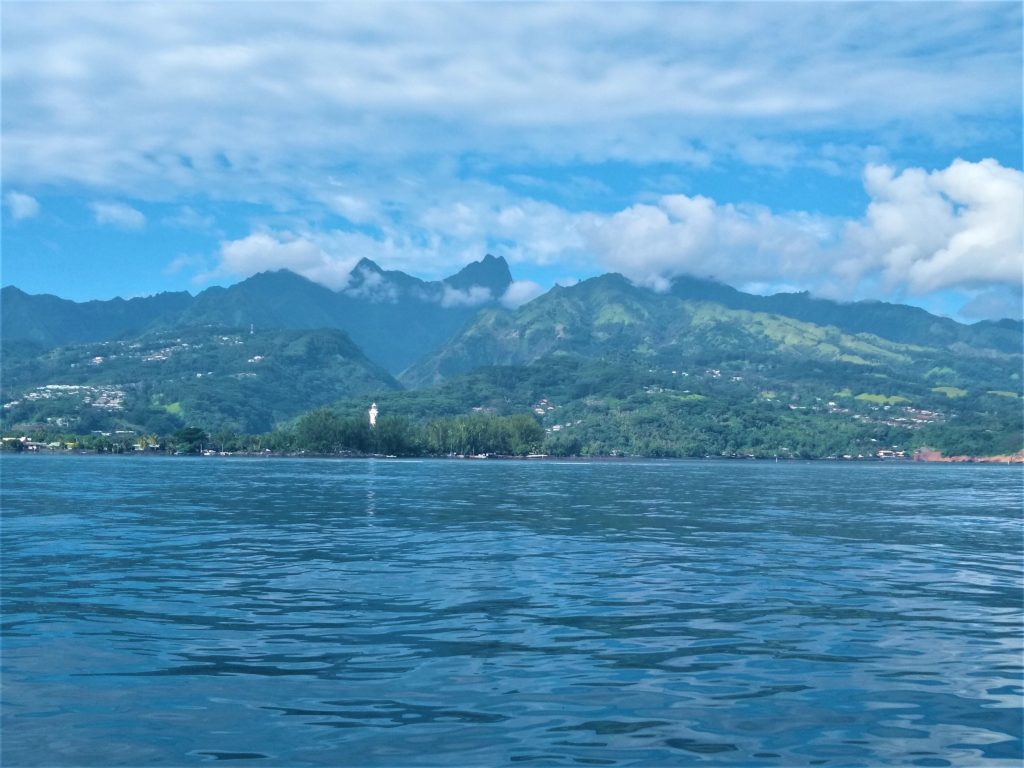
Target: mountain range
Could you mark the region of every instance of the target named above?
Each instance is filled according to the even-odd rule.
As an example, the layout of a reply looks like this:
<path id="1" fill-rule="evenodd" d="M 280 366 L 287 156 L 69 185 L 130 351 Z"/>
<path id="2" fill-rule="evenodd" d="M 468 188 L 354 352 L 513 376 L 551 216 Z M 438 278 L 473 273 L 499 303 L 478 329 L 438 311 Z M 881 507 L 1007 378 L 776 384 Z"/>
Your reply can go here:
<path id="1" fill-rule="evenodd" d="M 489 255 L 441 281 L 427 282 L 398 271 L 387 271 L 365 258 L 356 265 L 345 288 L 336 292 L 287 270 L 260 273 L 228 288 L 212 287 L 193 297 L 187 293 L 164 293 L 149 297 L 78 303 L 47 295 L 29 295 L 12 286 L 3 287 L 0 297 L 0 331 L 4 342 L 28 341 L 43 349 L 70 344 L 108 340 L 158 330 L 187 327 L 254 328 L 263 330 L 332 328 L 343 330 L 375 361 L 395 375 L 416 361 L 425 350 L 434 350 L 486 305 L 496 305 L 513 282 L 506 261 Z"/>
<path id="2" fill-rule="evenodd" d="M 210 288 L 198 294 L 169 293 L 138 299 L 77 303 L 50 296 L 31 296 L 9 285 L 2 291 L 4 426 L 88 417 L 86 422 L 154 429 L 192 422 L 247 431 L 267 430 L 319 405 L 342 401 L 350 411 L 372 397 L 413 418 L 472 411 L 534 412 L 554 444 L 573 431 L 583 452 L 633 451 L 677 456 L 717 450 L 756 451 L 763 442 L 825 429 L 849 436 L 845 444 L 945 442 L 978 451 L 1021 447 L 1021 369 L 1024 326 L 1019 320 L 988 321 L 967 325 L 908 306 L 879 302 L 840 303 L 797 293 L 758 296 L 712 281 L 683 277 L 659 294 L 612 273 L 551 291 L 515 309 L 501 303 L 513 280 L 505 259 L 488 256 L 444 280 L 429 282 L 361 260 L 343 290 L 332 290 L 285 270 L 258 274 L 227 288 Z M 695 430 L 715 435 L 742 413 L 747 437 L 777 422 L 777 433 L 749 442 L 687 442 Z M 90 387 L 71 416 L 38 393 L 48 386 Z M 120 409 L 93 406 L 103 387 L 123 393 Z M 805 441 L 807 455 L 835 452 L 837 443 Z M 803 409 L 821 415 L 797 424 Z"/>

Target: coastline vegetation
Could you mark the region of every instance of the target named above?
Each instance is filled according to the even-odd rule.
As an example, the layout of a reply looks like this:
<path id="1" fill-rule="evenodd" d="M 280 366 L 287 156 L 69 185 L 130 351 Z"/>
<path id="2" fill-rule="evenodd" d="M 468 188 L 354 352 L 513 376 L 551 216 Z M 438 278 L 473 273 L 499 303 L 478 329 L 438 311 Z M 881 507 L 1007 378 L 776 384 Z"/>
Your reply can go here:
<path id="1" fill-rule="evenodd" d="M 318 408 L 292 423 L 261 434 L 243 434 L 226 427 L 212 432 L 192 425 L 167 435 L 138 435 L 130 431 L 82 435 L 38 432 L 17 439 L 5 438 L 2 447 L 7 451 L 22 451 L 30 448 L 124 454 L 138 453 L 199 454 L 255 454 L 347 456 L 383 455 L 408 457 L 417 456 L 485 455 L 524 456 L 540 452 L 544 444 L 544 430 L 531 414 L 500 416 L 481 414 L 435 419 L 420 424 L 402 416 L 382 417 L 372 429 L 365 419 L 343 416 L 330 408 Z"/>
<path id="2" fill-rule="evenodd" d="M 49 450 L 123 454 L 228 455 L 394 456 L 398 457 L 507 456 L 698 458 L 823 459 L 908 458 L 920 450 L 944 456 L 999 456 L 1020 453 L 1020 434 L 995 421 L 965 424 L 926 424 L 912 431 L 886 422 L 851 421 L 845 415 L 777 405 L 766 409 L 762 404 L 733 404 L 725 414 L 703 401 L 662 398 L 652 403 L 631 398 L 621 401 L 608 398 L 590 403 L 590 413 L 575 411 L 560 418 L 583 416 L 546 430 L 538 414 L 480 412 L 431 418 L 402 415 L 382 415 L 373 428 L 364 416 L 345 415 L 354 411 L 323 406 L 265 433 L 244 433 L 227 426 L 211 429 L 200 426 L 184 427 L 168 433 L 140 433 L 130 429 L 79 434 L 43 429 L 3 437 L 4 451 Z"/>

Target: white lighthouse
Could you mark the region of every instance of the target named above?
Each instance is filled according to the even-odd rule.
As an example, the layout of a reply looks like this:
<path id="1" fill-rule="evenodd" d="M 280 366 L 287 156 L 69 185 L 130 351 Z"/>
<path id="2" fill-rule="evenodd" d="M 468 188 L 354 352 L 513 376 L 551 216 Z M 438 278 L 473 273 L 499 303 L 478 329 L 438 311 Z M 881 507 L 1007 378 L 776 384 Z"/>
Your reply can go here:
<path id="1" fill-rule="evenodd" d="M 377 403 L 373 402 L 368 412 L 369 420 L 369 424 L 371 428 L 375 428 L 377 419 L 378 413 Z"/>

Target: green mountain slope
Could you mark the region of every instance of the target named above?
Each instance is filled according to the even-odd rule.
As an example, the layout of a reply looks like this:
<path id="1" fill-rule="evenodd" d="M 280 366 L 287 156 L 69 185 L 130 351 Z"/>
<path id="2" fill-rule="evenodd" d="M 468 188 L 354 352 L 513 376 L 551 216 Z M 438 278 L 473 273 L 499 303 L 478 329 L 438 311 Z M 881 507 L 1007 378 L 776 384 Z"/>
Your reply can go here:
<path id="1" fill-rule="evenodd" d="M 908 344 L 770 313 L 728 308 L 722 304 L 647 291 L 613 274 L 548 293 L 514 312 L 486 311 L 446 345 L 401 375 L 404 384 L 424 390 L 391 395 L 382 406 L 418 418 L 432 411 L 456 415 L 460 404 L 501 413 L 528 408 L 549 428 L 549 449 L 555 452 L 636 453 L 647 455 L 873 455 L 876 450 L 904 450 L 928 444 L 950 452 L 978 454 L 1016 451 L 1022 447 L 1021 356 L 991 348 Z"/>
<path id="2" fill-rule="evenodd" d="M 639 364 L 670 369 L 690 363 L 711 366 L 742 362 L 742 367 L 767 366 L 784 370 L 810 364 L 831 368 L 840 365 L 847 375 L 859 375 L 869 369 L 875 374 L 923 380 L 935 368 L 933 386 L 957 386 L 968 380 L 992 390 L 1012 385 L 1011 375 L 1019 371 L 1020 356 L 993 349 L 911 345 L 864 333 L 852 334 L 833 326 L 824 326 L 777 314 L 731 309 L 719 303 L 684 299 L 672 293 L 660 294 L 638 287 L 618 275 L 606 275 L 566 288 L 558 288 L 512 312 L 488 309 L 447 344 L 399 376 L 408 387 L 427 386 L 483 366 L 529 364 L 544 357 L 563 354 L 608 360 L 630 355 Z"/>
<path id="3" fill-rule="evenodd" d="M 2 372 L 4 430 L 19 425 L 48 425 L 79 432 L 128 428 L 165 434 L 186 424 L 198 424 L 209 430 L 226 427 L 247 432 L 262 432 L 313 407 L 347 397 L 362 396 L 367 402 L 378 394 L 400 387 L 385 370 L 368 360 L 346 334 L 338 330 L 248 332 L 236 329 L 190 329 L 151 333 L 126 339 L 57 348 L 36 357 L 7 360 Z"/>
<path id="4" fill-rule="evenodd" d="M 1019 320 L 981 321 L 972 325 L 965 325 L 948 318 L 932 315 L 921 308 L 878 301 L 866 301 L 846 303 L 811 297 L 808 293 L 783 293 L 767 296 L 747 294 L 726 285 L 712 281 L 683 277 L 674 282 L 670 292 L 677 297 L 688 300 L 713 301 L 731 309 L 738 309 L 782 315 L 814 324 L 835 327 L 852 334 L 867 333 L 897 342 L 921 346 L 948 347 L 959 344 L 975 348 L 993 349 L 1007 353 L 1020 353 L 1024 324 Z"/>

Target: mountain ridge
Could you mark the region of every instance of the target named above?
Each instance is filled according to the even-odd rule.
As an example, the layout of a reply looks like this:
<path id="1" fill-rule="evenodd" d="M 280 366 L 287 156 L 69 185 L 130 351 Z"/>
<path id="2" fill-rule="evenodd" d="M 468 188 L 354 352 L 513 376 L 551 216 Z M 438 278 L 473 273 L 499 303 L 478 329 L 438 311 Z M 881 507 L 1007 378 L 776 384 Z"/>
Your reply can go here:
<path id="1" fill-rule="evenodd" d="M 212 286 L 194 296 L 184 291 L 126 300 L 118 298 L 80 303 L 47 295 L 30 295 L 11 285 L 0 294 L 0 334 L 6 347 L 14 341 L 31 341 L 48 349 L 67 344 L 108 340 L 149 330 L 210 325 L 215 326 L 296 329 L 335 328 L 345 331 L 380 364 L 395 374 L 447 339 L 483 305 L 497 303 L 512 280 L 505 259 L 488 255 L 442 281 L 427 282 L 396 270 L 384 270 L 368 259 L 360 260 L 343 290 L 335 291 L 287 269 L 260 272 L 228 287 Z"/>
<path id="2" fill-rule="evenodd" d="M 123 333 L 139 330 L 165 315 L 182 311 L 194 298 L 187 292 L 163 292 L 149 296 L 126 299 L 118 297 L 108 300 L 95 300 L 76 302 L 49 294 L 29 294 L 12 285 L 0 289 L 0 332 L 5 340 L 28 340 L 53 347 L 58 343 L 84 342 L 113 337 Z"/>
<path id="3" fill-rule="evenodd" d="M 194 296 L 186 292 L 168 292 L 146 297 L 75 302 L 46 294 L 30 295 L 11 285 L 2 290 L 2 337 L 5 349 L 15 342 L 30 342 L 49 349 L 64 344 L 106 340 L 156 329 L 190 326 L 216 326 L 296 329 L 337 328 L 343 330 L 373 359 L 394 375 L 413 376 L 405 373 L 450 342 L 463 327 L 474 322 L 478 314 L 509 312 L 498 301 L 513 281 L 505 259 L 488 254 L 441 281 L 425 281 L 396 270 L 385 270 L 369 259 L 360 259 L 345 287 L 335 291 L 286 269 L 260 272 L 228 287 L 213 286 Z M 1024 322 L 1012 318 L 964 324 L 912 306 L 878 301 L 844 302 L 816 298 L 805 292 L 763 296 L 745 293 L 724 283 L 696 277 L 679 277 L 663 295 L 636 285 L 614 272 L 580 283 L 598 286 L 602 280 L 639 301 L 642 295 L 657 304 L 665 294 L 683 301 L 711 302 L 730 310 L 776 315 L 839 330 L 852 335 L 866 333 L 898 343 L 952 349 L 955 345 L 965 354 L 1020 353 Z M 556 286 L 529 304 L 572 294 L 574 287 Z M 608 309 L 593 306 L 593 310 L 607 315 Z"/>
<path id="4" fill-rule="evenodd" d="M 527 365 L 547 355 L 571 353 L 593 358 L 627 352 L 646 354 L 678 344 L 723 355 L 731 348 L 762 353 L 801 354 L 809 358 L 869 364 L 926 355 L 930 358 L 993 357 L 1020 356 L 1024 334 L 1011 320 L 997 326 L 983 326 L 979 332 L 971 326 L 937 323 L 941 319 L 917 308 L 891 304 L 893 317 L 925 318 L 929 321 L 907 330 L 907 321 L 894 333 L 892 317 L 879 325 L 858 316 L 875 308 L 817 300 L 792 313 L 772 311 L 781 302 L 740 292 L 722 284 L 693 280 L 662 293 L 633 284 L 620 274 L 609 273 L 548 293 L 512 311 L 486 309 L 449 342 L 399 375 L 401 382 L 413 387 L 434 385 L 451 376 L 489 365 Z M 820 321 L 800 319 L 809 315 Z"/>
<path id="5" fill-rule="evenodd" d="M 1008 318 L 978 321 L 970 324 L 961 323 L 951 318 L 935 315 L 920 307 L 877 300 L 844 302 L 814 297 L 808 292 L 778 293 L 766 296 L 745 293 L 723 283 L 706 279 L 683 277 L 673 282 L 669 292 L 681 298 L 709 298 L 730 308 L 774 313 L 822 325 L 831 325 L 853 333 L 867 332 L 897 341 L 920 344 L 926 336 L 934 343 L 950 344 L 960 341 L 967 343 L 983 343 L 1006 352 L 1020 351 L 1018 336 L 1024 329 L 1024 321 Z"/>

